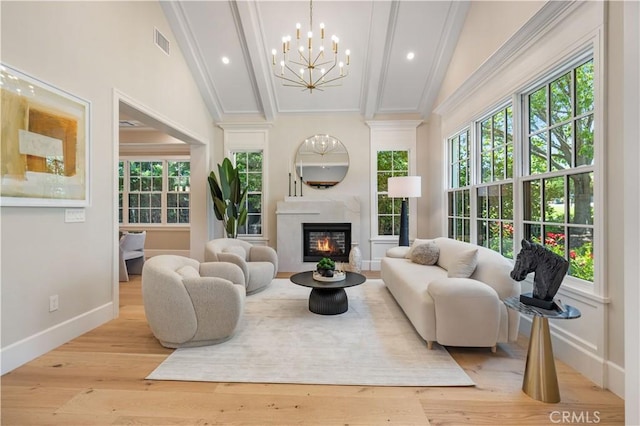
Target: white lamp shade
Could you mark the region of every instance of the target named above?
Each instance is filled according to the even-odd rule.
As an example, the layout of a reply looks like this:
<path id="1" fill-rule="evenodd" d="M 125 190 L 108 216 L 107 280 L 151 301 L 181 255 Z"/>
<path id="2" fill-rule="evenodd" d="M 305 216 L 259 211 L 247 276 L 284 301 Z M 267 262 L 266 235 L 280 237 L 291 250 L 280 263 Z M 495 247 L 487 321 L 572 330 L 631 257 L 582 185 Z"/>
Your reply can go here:
<path id="1" fill-rule="evenodd" d="M 388 179 L 388 196 L 394 198 L 413 198 L 421 196 L 421 176 L 405 176 L 403 177 L 392 177 Z"/>

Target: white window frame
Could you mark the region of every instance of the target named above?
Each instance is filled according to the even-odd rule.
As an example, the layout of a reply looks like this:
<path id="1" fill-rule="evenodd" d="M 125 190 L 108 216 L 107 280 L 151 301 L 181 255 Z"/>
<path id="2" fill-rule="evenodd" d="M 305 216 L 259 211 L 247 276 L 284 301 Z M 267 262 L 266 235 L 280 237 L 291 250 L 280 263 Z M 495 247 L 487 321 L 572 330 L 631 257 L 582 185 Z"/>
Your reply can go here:
<path id="1" fill-rule="evenodd" d="M 392 207 L 392 211 L 391 215 L 380 215 L 378 208 L 379 204 L 378 203 L 380 195 L 387 195 L 387 197 L 391 199 L 392 206 L 399 204 L 397 201 L 402 199 L 388 197 L 388 191 L 378 191 L 378 179 L 377 158 L 379 153 L 384 152 L 388 152 L 392 153 L 397 152 L 405 152 L 407 155 L 407 170 L 388 170 L 388 172 L 392 172 L 393 175 L 402 176 L 409 176 L 409 160 L 411 152 L 407 150 L 378 150 L 375 152 L 376 160 L 376 165 L 374 185 L 375 185 L 375 195 L 376 211 L 375 217 L 376 229 L 375 237 L 393 237 L 399 240 L 400 232 L 400 226 L 395 227 L 395 220 L 396 216 L 400 221 L 401 209 L 398 205 L 397 211 Z M 381 216 L 391 216 L 392 220 L 392 234 L 388 234 L 382 235 L 378 234 L 380 225 L 380 220 Z M 408 200 L 409 210 L 411 209 L 412 200 Z"/>
<path id="2" fill-rule="evenodd" d="M 123 212 L 123 221 L 118 223 L 119 228 L 124 229 L 148 229 L 161 228 L 165 229 L 174 228 L 186 229 L 190 228 L 190 223 L 167 223 L 167 210 L 169 207 L 167 204 L 167 194 L 176 192 L 168 190 L 168 162 L 176 161 L 185 162 L 191 162 L 190 157 L 182 155 L 172 156 L 144 155 L 146 156 L 122 156 L 118 159 L 118 163 L 124 161 L 125 163 L 124 171 L 123 202 L 122 206 Z M 162 175 L 163 187 L 161 193 L 161 223 L 129 223 L 129 189 L 130 169 L 127 165 L 131 162 L 163 162 L 163 171 Z M 191 221 L 191 198 L 189 208 Z"/>
<path id="3" fill-rule="evenodd" d="M 239 238 L 257 238 L 263 236 L 262 229 L 263 224 L 265 220 L 264 207 L 264 175 L 265 177 L 264 168 L 264 153 L 262 150 L 252 149 L 244 149 L 242 150 L 233 150 L 229 153 L 233 164 L 237 168 L 236 158 L 236 154 L 243 153 L 260 153 L 262 157 L 261 180 L 262 184 L 259 192 L 260 196 L 260 207 L 261 205 L 260 220 L 261 232 L 257 233 L 238 233 Z M 247 223 L 243 226 L 248 226 L 249 217 L 258 215 L 247 213 Z M 250 192 L 248 190 L 247 195 L 254 195 L 258 193 L 254 191 Z M 246 199 L 244 203 L 247 203 Z"/>
<path id="4" fill-rule="evenodd" d="M 221 123 L 217 125 L 224 130 L 223 144 L 223 156 L 234 162 L 234 152 L 262 151 L 263 156 L 262 173 L 262 198 L 261 203 L 262 207 L 261 230 L 261 234 L 239 234 L 237 238 L 258 245 L 268 245 L 269 237 L 269 224 L 266 212 L 269 211 L 269 158 L 268 143 L 270 123 Z"/>
<path id="5" fill-rule="evenodd" d="M 594 205 L 593 236 L 594 282 L 567 275 L 563 281 L 566 285 L 582 292 L 604 295 L 604 271 L 606 263 L 603 258 L 604 236 L 604 183 L 600 170 L 603 170 L 604 155 L 602 131 L 604 124 L 602 101 L 602 73 L 600 69 L 599 59 L 594 50 L 588 50 L 569 59 L 554 68 L 552 72 L 543 76 L 523 90 L 518 93 L 520 104 L 520 126 L 518 147 L 521 153 L 519 159 L 520 167 L 517 183 L 519 194 L 518 205 L 519 209 L 518 222 L 519 242 L 524 236 L 523 186 L 526 181 L 593 172 L 594 185 L 593 192 Z M 594 65 L 594 75 L 593 79 L 594 89 L 594 164 L 577 166 L 557 171 L 550 171 L 533 175 L 529 173 L 528 167 L 529 149 L 528 138 L 529 130 L 529 114 L 527 102 L 527 96 L 543 86 L 547 85 L 563 75 L 586 62 L 592 58 Z M 566 220 L 558 226 L 572 226 Z M 576 120 L 572 114 L 572 123 Z"/>
<path id="6" fill-rule="evenodd" d="M 369 179 L 370 185 L 370 241 L 369 239 L 371 261 L 370 270 L 379 270 L 380 260 L 384 256 L 387 249 L 397 246 L 399 241 L 399 236 L 384 236 L 378 235 L 378 229 L 377 214 L 378 210 L 377 195 L 377 151 L 408 151 L 409 169 L 408 175 L 417 175 L 416 157 L 417 127 L 423 122 L 419 120 L 381 120 L 366 122 L 370 129 L 370 175 Z M 415 239 L 417 232 L 417 198 L 409 201 L 409 240 Z"/>
<path id="7" fill-rule="evenodd" d="M 502 100 L 475 117 L 448 137 L 444 139 L 447 183 L 444 193 L 444 204 L 446 221 L 444 225 L 444 233 L 448 236 L 448 194 L 451 190 L 451 157 L 449 140 L 464 131 L 466 127 L 470 127 L 472 144 L 471 149 L 472 160 L 471 187 L 471 242 L 477 244 L 477 187 L 513 182 L 514 209 L 513 213 L 514 233 L 514 256 L 520 249 L 520 243 L 524 235 L 523 182 L 540 177 L 549 177 L 550 174 L 524 175 L 527 166 L 528 150 L 527 136 L 528 132 L 528 112 L 526 104 L 526 95 L 543 85 L 548 84 L 591 58 L 594 63 L 594 160 L 593 166 L 581 166 L 570 170 L 582 172 L 594 171 L 594 221 L 593 225 L 594 239 L 593 251 L 594 261 L 594 281 L 590 282 L 567 275 L 562 286 L 601 301 L 606 299 L 606 286 L 604 280 L 606 276 L 606 262 L 603 257 L 605 244 L 604 211 L 604 192 L 605 184 L 602 173 L 604 162 L 604 141 L 603 137 L 605 133 L 603 83 L 604 79 L 602 67 L 601 48 L 596 48 L 590 43 L 587 47 L 568 58 L 564 58 L 551 67 L 552 71 L 537 76 L 534 81 L 511 94 L 509 101 Z M 485 183 L 481 183 L 480 171 L 480 136 L 479 127 L 482 121 L 510 104 L 513 112 L 514 162 L 513 179 Z M 556 173 L 564 176 L 567 172 L 561 171 Z"/>
<path id="8" fill-rule="evenodd" d="M 451 136 L 446 139 L 445 146 L 447 170 L 447 184 L 445 194 L 445 202 L 446 210 L 445 214 L 446 222 L 446 235 L 449 235 L 449 220 L 454 219 L 454 225 L 456 219 L 469 219 L 469 239 L 473 242 L 475 228 L 474 225 L 473 214 L 475 206 L 473 199 L 473 190 L 474 174 L 476 169 L 475 160 L 475 136 L 471 126 L 467 126 L 456 132 Z M 459 157 L 454 160 L 452 156 L 452 148 L 451 143 L 453 139 L 458 139 L 463 133 L 467 133 L 467 141 L 468 147 L 467 158 L 468 162 L 467 183 L 465 186 L 454 186 L 452 170 L 455 163 L 460 163 Z M 469 191 L 469 202 L 470 216 L 467 218 L 463 216 L 458 216 L 454 205 L 450 210 L 449 204 L 449 194 L 464 191 Z M 454 211 L 451 215 L 449 210 Z"/>

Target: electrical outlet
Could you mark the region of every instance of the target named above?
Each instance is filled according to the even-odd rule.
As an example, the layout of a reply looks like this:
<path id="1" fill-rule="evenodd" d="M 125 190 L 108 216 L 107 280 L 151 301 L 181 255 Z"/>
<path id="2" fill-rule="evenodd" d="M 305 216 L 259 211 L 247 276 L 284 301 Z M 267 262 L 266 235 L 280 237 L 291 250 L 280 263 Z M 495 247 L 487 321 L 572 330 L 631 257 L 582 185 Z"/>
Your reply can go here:
<path id="1" fill-rule="evenodd" d="M 49 312 L 53 312 L 57 310 L 58 310 L 59 304 L 59 300 L 58 295 L 52 295 L 51 297 L 50 295 L 49 306 Z"/>

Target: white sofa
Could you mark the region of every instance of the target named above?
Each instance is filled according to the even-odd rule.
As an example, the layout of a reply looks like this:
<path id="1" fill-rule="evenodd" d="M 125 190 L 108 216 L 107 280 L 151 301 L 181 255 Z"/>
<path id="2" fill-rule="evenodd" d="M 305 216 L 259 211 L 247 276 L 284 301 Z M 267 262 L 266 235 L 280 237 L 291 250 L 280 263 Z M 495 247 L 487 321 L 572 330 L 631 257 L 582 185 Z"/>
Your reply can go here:
<path id="1" fill-rule="evenodd" d="M 497 343 L 515 341 L 518 334 L 519 314 L 507 308 L 502 299 L 521 294 L 520 284 L 512 279 L 509 274 L 513 267 L 512 262 L 490 249 L 447 238 L 437 238 L 433 240 L 416 240 L 411 247 L 397 247 L 390 249 L 381 261 L 381 276 L 384 282 L 419 334 L 431 348 L 434 341 L 446 346 L 489 347 L 495 352 Z M 439 252 L 436 265 L 427 265 L 412 262 L 410 250 L 428 242 L 435 243 Z M 459 274 L 460 266 L 467 269 L 465 273 Z M 459 277 L 468 274 L 470 269 L 473 273 L 467 278 Z M 474 258 L 476 265 L 472 265 Z"/>

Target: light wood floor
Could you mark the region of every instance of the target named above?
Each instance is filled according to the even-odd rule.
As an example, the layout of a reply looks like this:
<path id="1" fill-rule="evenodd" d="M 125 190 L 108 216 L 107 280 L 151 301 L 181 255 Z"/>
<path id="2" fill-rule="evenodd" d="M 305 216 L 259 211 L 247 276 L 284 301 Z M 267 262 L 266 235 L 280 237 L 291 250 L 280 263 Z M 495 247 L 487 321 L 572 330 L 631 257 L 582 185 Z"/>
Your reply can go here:
<path id="1" fill-rule="evenodd" d="M 450 353 L 476 383 L 475 387 L 438 387 L 426 388 L 210 383 L 148 381 L 143 379 L 170 354 L 171 350 L 161 347 L 153 337 L 146 322 L 141 301 L 140 281 L 138 277 L 120 286 L 120 317 L 3 376 L 1 386 L 1 425 L 163 425 L 167 424 L 190 425 L 374 425 L 378 424 L 409 425 L 547 425 L 571 423 L 624 424 L 624 401 L 610 392 L 601 389 L 561 362 L 556 362 L 562 399 L 560 404 L 546 404 L 530 399 L 520 390 L 526 352 L 526 338 L 515 344 L 500 344 L 495 355 L 489 349 L 449 348 Z"/>

